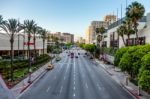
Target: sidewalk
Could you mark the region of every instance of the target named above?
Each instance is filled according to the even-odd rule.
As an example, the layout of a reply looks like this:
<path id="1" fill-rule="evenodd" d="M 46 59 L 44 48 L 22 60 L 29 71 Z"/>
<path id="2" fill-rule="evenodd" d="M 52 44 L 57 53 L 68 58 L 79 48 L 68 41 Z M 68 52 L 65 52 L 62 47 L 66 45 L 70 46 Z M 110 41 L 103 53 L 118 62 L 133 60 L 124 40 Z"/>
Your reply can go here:
<path id="1" fill-rule="evenodd" d="M 50 62 L 47 62 L 47 63 L 31 74 L 31 83 L 28 83 L 28 79 L 30 79 L 28 77 L 23 80 L 13 87 L 11 90 L 12 91 L 14 96 L 17 97 L 25 90 L 35 81 L 46 74 L 47 72 L 47 70 L 45 69 Z M 55 57 L 52 61 L 53 64 L 55 60 Z M 62 56 L 61 53 L 60 56 Z"/>
<path id="2" fill-rule="evenodd" d="M 37 79 L 41 76 L 45 74 L 47 71 L 45 69 L 48 64 L 47 62 L 46 64 L 31 74 L 31 83 L 28 83 L 28 79 L 30 79 L 28 77 L 23 80 L 13 87 L 11 90 L 13 93 L 15 97 L 19 96 L 20 92 L 21 93 L 27 88 Z"/>
<path id="3" fill-rule="evenodd" d="M 142 95 L 140 96 L 138 96 L 138 87 L 133 84 L 130 82 L 129 81 L 127 86 L 126 83 L 127 74 L 126 74 L 122 72 L 121 71 L 119 68 L 115 67 L 112 65 L 105 64 L 101 61 L 100 61 L 97 59 L 95 59 L 96 63 L 98 63 L 100 67 L 101 66 L 111 77 L 125 89 L 137 99 L 150 99 L 150 95 L 143 91 L 142 90 L 140 91 Z"/>

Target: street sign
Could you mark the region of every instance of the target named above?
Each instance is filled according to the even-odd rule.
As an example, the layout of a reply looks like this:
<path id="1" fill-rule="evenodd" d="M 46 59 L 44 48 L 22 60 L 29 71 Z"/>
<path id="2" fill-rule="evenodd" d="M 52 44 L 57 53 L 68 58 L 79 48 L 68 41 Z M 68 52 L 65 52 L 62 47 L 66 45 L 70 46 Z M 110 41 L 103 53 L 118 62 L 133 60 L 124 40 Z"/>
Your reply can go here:
<path id="1" fill-rule="evenodd" d="M 24 45 L 34 45 L 34 43 L 28 42 L 24 42 Z"/>

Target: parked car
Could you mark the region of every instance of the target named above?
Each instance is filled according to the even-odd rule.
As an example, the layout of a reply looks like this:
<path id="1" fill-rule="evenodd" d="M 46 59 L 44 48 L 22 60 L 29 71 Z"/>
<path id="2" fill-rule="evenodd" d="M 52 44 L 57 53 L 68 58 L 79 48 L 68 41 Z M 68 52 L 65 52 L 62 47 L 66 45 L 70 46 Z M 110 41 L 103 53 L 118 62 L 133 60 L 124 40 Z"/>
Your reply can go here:
<path id="1" fill-rule="evenodd" d="M 71 53 L 71 58 L 74 58 L 74 53 Z"/>
<path id="2" fill-rule="evenodd" d="M 90 56 L 90 59 L 93 59 L 93 56 Z"/>
<path id="3" fill-rule="evenodd" d="M 56 57 L 56 61 L 60 61 L 62 59 L 60 57 Z"/>
<path id="4" fill-rule="evenodd" d="M 75 58 L 78 58 L 78 56 L 75 56 Z"/>
<path id="5" fill-rule="evenodd" d="M 45 69 L 50 70 L 51 70 L 55 67 L 51 64 L 48 64 L 47 68 Z"/>

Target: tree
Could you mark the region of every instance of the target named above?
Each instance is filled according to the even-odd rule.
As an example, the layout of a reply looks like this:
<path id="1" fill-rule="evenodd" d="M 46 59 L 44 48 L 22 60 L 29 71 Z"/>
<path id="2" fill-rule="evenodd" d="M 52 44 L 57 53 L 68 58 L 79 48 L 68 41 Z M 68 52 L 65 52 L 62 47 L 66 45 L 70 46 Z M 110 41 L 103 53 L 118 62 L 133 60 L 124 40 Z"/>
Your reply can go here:
<path id="1" fill-rule="evenodd" d="M 126 17 L 123 23 L 124 27 L 125 25 L 127 29 L 127 32 L 125 34 L 127 35 L 128 39 L 130 39 L 130 35 L 133 34 L 135 34 L 135 32 L 132 27 L 132 22 L 131 18 L 128 18 Z"/>
<path id="2" fill-rule="evenodd" d="M 36 56 L 36 36 L 38 33 L 41 27 L 40 27 L 36 25 L 35 25 L 32 30 L 33 38 L 34 50 L 34 54 L 36 59 L 37 54 Z"/>
<path id="3" fill-rule="evenodd" d="M 27 41 L 28 48 L 28 57 L 29 55 L 28 59 L 28 63 L 29 65 L 28 70 L 29 74 L 31 71 L 30 72 L 31 66 L 31 55 L 30 46 L 31 34 L 33 30 L 34 27 L 36 26 L 35 21 L 31 20 L 25 20 L 24 23 L 25 30 L 28 35 L 28 43 Z M 30 73 L 28 83 L 29 82 L 30 84 L 31 80 L 31 74 Z"/>
<path id="4" fill-rule="evenodd" d="M 2 16 L 0 14 L 0 25 L 4 24 L 6 21 L 4 21 Z"/>
<path id="5" fill-rule="evenodd" d="M 138 82 L 143 89 L 149 92 L 150 92 L 150 52 L 149 54 L 145 54 L 143 58 L 140 60 L 142 60 L 141 65 L 142 63 L 142 66 L 140 70 L 140 72 L 138 76 Z"/>
<path id="6" fill-rule="evenodd" d="M 97 38 L 97 43 L 98 41 L 99 45 L 102 40 L 102 35 L 98 35 Z"/>
<path id="7" fill-rule="evenodd" d="M 138 28 L 138 23 L 137 22 L 144 16 L 145 10 L 144 6 L 136 1 L 134 2 L 130 5 L 128 6 L 126 14 L 127 18 L 130 18 L 133 23 L 133 27 L 136 35 L 137 41 L 138 39 L 138 34 L 137 33 L 138 31 L 137 26 Z"/>
<path id="8" fill-rule="evenodd" d="M 127 29 L 125 25 L 121 25 L 117 30 L 118 35 L 121 36 L 124 44 L 126 47 L 126 43 L 124 37 L 124 36 L 127 32 Z"/>
<path id="9" fill-rule="evenodd" d="M 99 28 L 96 28 L 95 32 L 96 32 L 98 36 L 97 35 L 97 40 L 100 45 L 100 41 L 101 42 L 103 37 L 102 34 L 105 33 L 105 28 L 103 26 Z"/>
<path id="10" fill-rule="evenodd" d="M 44 54 L 45 42 L 46 38 L 47 40 L 47 35 L 48 31 L 47 33 L 46 29 L 41 29 L 39 33 L 40 33 L 40 35 L 43 40 L 43 56 Z"/>
<path id="11" fill-rule="evenodd" d="M 14 73 L 13 69 L 13 65 L 14 53 L 13 54 L 14 50 L 13 47 L 15 34 L 16 34 L 23 29 L 21 28 L 20 23 L 18 20 L 14 19 L 8 19 L 8 21 L 4 22 L 3 23 L 1 26 L 2 29 L 8 34 L 10 38 L 10 42 L 11 54 L 11 71 L 10 69 L 11 75 L 10 76 L 12 82 L 13 80 L 13 71 Z"/>

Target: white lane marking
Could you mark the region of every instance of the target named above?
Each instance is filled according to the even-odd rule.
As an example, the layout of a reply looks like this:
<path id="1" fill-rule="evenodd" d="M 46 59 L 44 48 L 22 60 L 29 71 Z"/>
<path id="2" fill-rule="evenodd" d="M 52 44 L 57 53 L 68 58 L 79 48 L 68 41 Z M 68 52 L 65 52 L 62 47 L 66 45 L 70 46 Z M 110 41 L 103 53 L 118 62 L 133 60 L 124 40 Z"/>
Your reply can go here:
<path id="1" fill-rule="evenodd" d="M 49 91 L 51 87 L 48 87 L 46 91 L 47 93 Z"/>
<path id="2" fill-rule="evenodd" d="M 63 87 L 64 86 L 61 86 L 60 93 L 61 94 Z"/>
<path id="3" fill-rule="evenodd" d="M 87 89 L 88 87 L 87 82 L 85 85 Z"/>
<path id="4" fill-rule="evenodd" d="M 74 85 L 73 89 L 75 90 L 76 89 Z"/>
<path id="5" fill-rule="evenodd" d="M 53 78 L 56 79 L 56 76 Z"/>
<path id="6" fill-rule="evenodd" d="M 76 96 L 74 92 L 73 96 L 75 97 Z"/>
<path id="7" fill-rule="evenodd" d="M 64 75 L 64 81 L 66 77 Z"/>
<path id="8" fill-rule="evenodd" d="M 97 82 L 97 86 L 99 90 L 103 90 L 102 89 L 98 83 Z"/>

